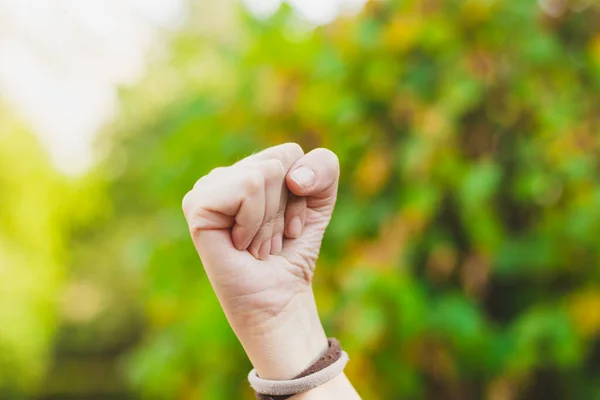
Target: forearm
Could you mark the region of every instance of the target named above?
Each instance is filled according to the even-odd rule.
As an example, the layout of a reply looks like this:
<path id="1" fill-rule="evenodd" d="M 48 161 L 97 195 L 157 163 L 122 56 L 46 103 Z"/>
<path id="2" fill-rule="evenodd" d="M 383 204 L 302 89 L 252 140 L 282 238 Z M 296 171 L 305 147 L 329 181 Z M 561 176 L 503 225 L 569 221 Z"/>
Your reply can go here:
<path id="1" fill-rule="evenodd" d="M 230 323 L 255 368 L 249 379 L 264 392 L 296 393 L 307 389 L 311 391 L 295 397 L 301 399 L 323 398 L 332 399 L 354 399 L 359 398 L 345 376 L 340 374 L 348 359 L 335 340 L 329 344 L 318 315 L 311 286 L 312 277 L 325 230 L 330 221 L 336 200 L 340 170 L 338 157 L 328 149 L 315 149 L 306 154 L 298 144 L 288 143 L 266 149 L 227 167 L 216 168 L 199 180 L 183 199 L 182 206 L 196 248 L 209 278 Z M 288 383 L 304 373 L 308 379 Z"/>

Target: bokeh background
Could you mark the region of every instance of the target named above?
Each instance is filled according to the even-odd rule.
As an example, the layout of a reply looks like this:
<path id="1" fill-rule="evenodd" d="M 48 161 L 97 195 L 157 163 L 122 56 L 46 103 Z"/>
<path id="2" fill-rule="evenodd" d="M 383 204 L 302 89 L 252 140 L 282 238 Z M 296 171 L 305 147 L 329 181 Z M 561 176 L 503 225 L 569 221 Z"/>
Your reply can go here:
<path id="1" fill-rule="evenodd" d="M 592 0 L 468 0 L 292 1 L 281 6 L 278 1 L 45 1 L 1 0 L 0 13 L 0 399 L 252 399 L 245 376 L 251 366 L 227 324 L 188 237 L 180 206 L 184 193 L 206 172 L 264 147 L 293 140 L 306 148 L 329 147 L 339 155 L 342 171 L 339 202 L 319 259 L 315 290 L 327 333 L 339 338 L 352 358 L 346 372 L 365 399 L 600 399 L 600 4 Z"/>

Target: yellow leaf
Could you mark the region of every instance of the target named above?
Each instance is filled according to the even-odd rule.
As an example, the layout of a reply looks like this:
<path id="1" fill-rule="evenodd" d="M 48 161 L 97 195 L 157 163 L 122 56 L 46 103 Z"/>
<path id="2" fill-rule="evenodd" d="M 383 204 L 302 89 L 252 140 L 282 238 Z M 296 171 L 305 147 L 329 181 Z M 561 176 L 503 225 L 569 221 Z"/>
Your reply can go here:
<path id="1" fill-rule="evenodd" d="M 415 128 L 419 135 L 421 135 L 433 141 L 442 139 L 448 137 L 451 132 L 450 125 L 448 119 L 439 108 L 429 107 L 422 110 L 415 115 Z"/>
<path id="2" fill-rule="evenodd" d="M 414 15 L 399 15 L 393 19 L 385 31 L 384 36 L 384 42 L 387 49 L 398 51 L 405 52 L 413 47 L 417 41 L 422 25 L 421 19 Z"/>
<path id="3" fill-rule="evenodd" d="M 180 308 L 175 299 L 166 297 L 159 297 L 157 296 L 147 302 L 147 315 L 151 326 L 162 327 L 170 325 L 177 319 Z"/>
<path id="4" fill-rule="evenodd" d="M 482 22 L 489 19 L 496 1 L 482 0 L 466 0 L 462 5 L 462 11 L 463 15 L 468 21 L 477 22 Z"/>
<path id="5" fill-rule="evenodd" d="M 573 320 L 576 328 L 583 337 L 590 337 L 600 333 L 600 291 L 596 290 L 589 290 L 576 294 L 569 302 L 569 309 L 571 317 Z"/>
<path id="6" fill-rule="evenodd" d="M 492 400 L 511 400 L 517 398 L 518 389 L 516 383 L 512 379 L 505 377 L 500 377 L 493 380 L 489 385 L 487 389 L 487 399 Z"/>
<path id="7" fill-rule="evenodd" d="M 592 59 L 594 60 L 598 67 L 600 67 L 600 34 L 597 34 L 592 40 L 590 44 L 590 51 Z"/>
<path id="8" fill-rule="evenodd" d="M 392 158 L 389 149 L 377 146 L 368 152 L 361 160 L 355 173 L 356 183 L 361 193 L 368 197 L 380 191 L 387 182 L 391 172 Z"/>

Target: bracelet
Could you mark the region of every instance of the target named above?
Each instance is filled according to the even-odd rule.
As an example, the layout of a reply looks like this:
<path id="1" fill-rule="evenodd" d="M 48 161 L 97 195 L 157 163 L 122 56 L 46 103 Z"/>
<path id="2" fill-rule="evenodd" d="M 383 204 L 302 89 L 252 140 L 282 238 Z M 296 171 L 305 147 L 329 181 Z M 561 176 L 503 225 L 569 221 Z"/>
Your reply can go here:
<path id="1" fill-rule="evenodd" d="M 334 338 L 328 338 L 329 347 L 325 354 L 309 367 L 291 380 L 268 380 L 259 378 L 254 368 L 249 372 L 248 379 L 251 386 L 255 391 L 257 400 L 285 400 L 296 394 L 313 389 L 331 380 L 343 372 L 345 366 L 349 359 L 347 353 L 342 350 L 339 341 Z"/>

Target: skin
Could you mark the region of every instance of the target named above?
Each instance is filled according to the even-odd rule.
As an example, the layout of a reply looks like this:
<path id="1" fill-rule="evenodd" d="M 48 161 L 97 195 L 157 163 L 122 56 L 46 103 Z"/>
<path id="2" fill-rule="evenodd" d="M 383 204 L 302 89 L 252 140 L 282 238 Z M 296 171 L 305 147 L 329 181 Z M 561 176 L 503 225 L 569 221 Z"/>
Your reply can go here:
<path id="1" fill-rule="evenodd" d="M 193 241 L 215 292 L 231 325 L 260 377 L 267 379 L 281 380 L 290 379 L 316 361 L 327 349 L 327 339 L 318 314 L 311 284 L 322 240 L 335 206 L 339 177 L 339 163 L 335 154 L 326 149 L 316 149 L 306 154 L 298 144 L 286 143 L 250 156 L 231 166 L 218 168 L 201 178 L 183 200 L 183 208 Z M 293 399 L 340 399 L 351 400 L 360 398 L 344 374 L 313 390 L 294 396 Z"/>

